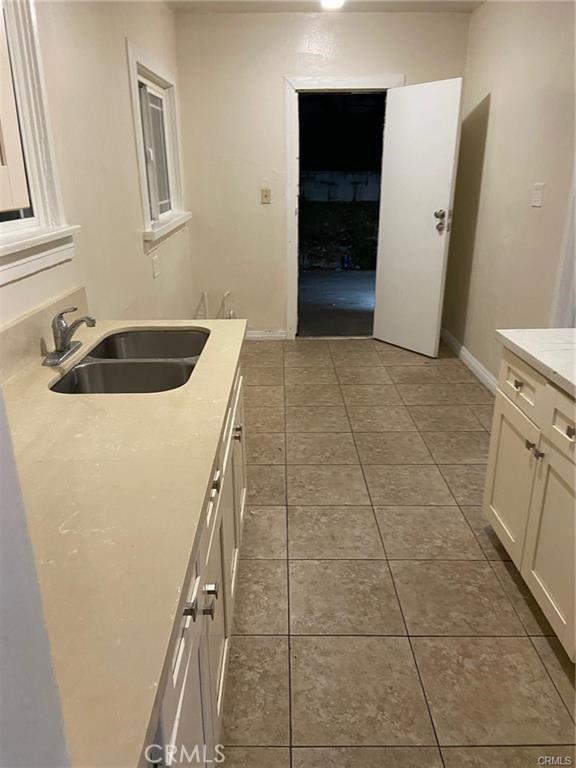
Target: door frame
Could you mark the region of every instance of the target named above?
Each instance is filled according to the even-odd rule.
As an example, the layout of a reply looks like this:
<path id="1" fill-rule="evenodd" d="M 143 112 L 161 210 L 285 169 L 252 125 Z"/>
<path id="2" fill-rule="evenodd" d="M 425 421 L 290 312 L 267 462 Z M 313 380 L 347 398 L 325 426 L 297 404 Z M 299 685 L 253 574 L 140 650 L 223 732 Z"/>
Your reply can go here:
<path id="1" fill-rule="evenodd" d="M 285 77 L 286 151 L 286 230 L 287 234 L 286 285 L 286 338 L 294 339 L 297 331 L 298 319 L 298 205 L 299 179 L 299 92 L 343 92 L 356 93 L 366 91 L 383 91 L 405 85 L 405 74 L 380 74 L 361 77 L 331 76 L 308 77 L 300 76 Z"/>

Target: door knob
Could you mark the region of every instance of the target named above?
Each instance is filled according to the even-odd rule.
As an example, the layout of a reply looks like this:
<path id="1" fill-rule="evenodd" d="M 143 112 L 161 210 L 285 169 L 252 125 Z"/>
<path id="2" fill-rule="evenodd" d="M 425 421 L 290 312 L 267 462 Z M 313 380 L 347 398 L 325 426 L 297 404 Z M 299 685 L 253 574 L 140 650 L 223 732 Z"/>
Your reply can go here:
<path id="1" fill-rule="evenodd" d="M 566 435 L 569 439 L 573 440 L 576 435 L 576 429 L 574 426 L 568 425 L 566 428 Z"/>
<path id="2" fill-rule="evenodd" d="M 443 209 L 439 209 L 434 212 L 434 217 L 439 220 L 444 220 L 446 217 L 446 211 Z"/>
<path id="3" fill-rule="evenodd" d="M 526 439 L 525 442 L 525 446 L 527 450 L 532 450 L 536 447 L 536 443 Z"/>

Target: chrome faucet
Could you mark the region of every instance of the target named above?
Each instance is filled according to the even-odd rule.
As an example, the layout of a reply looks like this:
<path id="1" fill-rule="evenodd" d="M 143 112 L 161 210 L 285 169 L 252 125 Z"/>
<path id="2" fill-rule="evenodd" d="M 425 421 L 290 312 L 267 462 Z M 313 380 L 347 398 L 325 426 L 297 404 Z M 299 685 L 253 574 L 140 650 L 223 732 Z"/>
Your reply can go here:
<path id="1" fill-rule="evenodd" d="M 93 328 L 97 323 L 94 317 L 88 316 L 77 319 L 69 325 L 63 316 L 68 313 L 76 312 L 79 307 L 69 307 L 56 315 L 52 321 L 52 327 L 55 349 L 44 358 L 43 365 L 48 366 L 58 366 L 74 353 L 83 344 L 79 341 L 72 342 L 72 338 L 77 329 L 83 324 Z"/>

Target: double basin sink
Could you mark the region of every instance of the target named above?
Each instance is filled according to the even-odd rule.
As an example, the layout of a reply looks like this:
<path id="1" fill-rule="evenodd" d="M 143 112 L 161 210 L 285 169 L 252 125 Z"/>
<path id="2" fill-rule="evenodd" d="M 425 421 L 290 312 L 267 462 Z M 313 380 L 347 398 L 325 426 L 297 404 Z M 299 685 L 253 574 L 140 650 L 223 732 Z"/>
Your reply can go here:
<path id="1" fill-rule="evenodd" d="M 117 332 L 103 339 L 74 367 L 50 387 L 51 391 L 67 394 L 125 393 L 146 393 L 166 391 L 180 387 L 188 381 L 209 336 L 209 331 L 202 329 L 154 329 L 150 330 L 133 330 Z"/>

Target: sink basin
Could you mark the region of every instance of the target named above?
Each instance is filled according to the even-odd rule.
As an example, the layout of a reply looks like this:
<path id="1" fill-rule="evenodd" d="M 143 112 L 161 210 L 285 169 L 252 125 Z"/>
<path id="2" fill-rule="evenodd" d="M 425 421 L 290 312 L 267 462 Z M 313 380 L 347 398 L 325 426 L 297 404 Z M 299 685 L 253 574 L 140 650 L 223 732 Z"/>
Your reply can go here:
<path id="1" fill-rule="evenodd" d="M 88 362 L 80 362 L 50 388 L 54 392 L 70 394 L 120 393 L 148 393 L 166 391 L 180 387 L 188 381 L 194 367 L 193 361 L 175 361 Z"/>
<path id="2" fill-rule="evenodd" d="M 198 329 L 169 330 L 159 329 L 157 330 L 139 330 L 121 331 L 105 338 L 93 349 L 89 353 L 89 357 L 100 359 L 112 359 L 116 360 L 129 359 L 135 360 L 160 359 L 197 358 L 205 345 L 210 331 Z"/>

